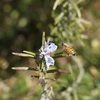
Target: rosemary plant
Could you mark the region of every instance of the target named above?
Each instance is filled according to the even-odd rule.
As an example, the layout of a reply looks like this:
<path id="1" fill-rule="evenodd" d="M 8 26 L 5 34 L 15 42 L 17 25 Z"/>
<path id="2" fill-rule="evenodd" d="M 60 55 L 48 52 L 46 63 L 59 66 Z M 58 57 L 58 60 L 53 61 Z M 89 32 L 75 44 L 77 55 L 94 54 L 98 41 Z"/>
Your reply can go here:
<path id="1" fill-rule="evenodd" d="M 52 100 L 52 96 L 54 95 L 52 86 L 50 86 L 50 82 L 47 80 L 49 79 L 53 81 L 54 79 L 55 81 L 55 79 L 47 77 L 47 74 L 50 73 L 59 72 L 71 74 L 71 72 L 59 69 L 50 69 L 50 66 L 55 64 L 55 62 L 54 58 L 64 57 L 66 56 L 70 56 L 68 55 L 64 55 L 63 52 L 57 53 L 52 53 L 55 52 L 57 49 L 57 45 L 56 45 L 53 43 L 49 41 L 46 41 L 45 36 L 45 32 L 43 32 L 42 41 L 42 45 L 40 49 L 39 50 L 40 53 L 38 54 L 28 51 L 23 51 L 23 53 L 17 53 L 13 52 L 12 54 L 19 56 L 26 57 L 30 57 L 34 59 L 35 59 L 36 63 L 38 67 L 37 68 L 23 67 L 12 67 L 12 69 L 17 70 L 33 70 L 38 72 L 39 74 L 37 77 L 39 81 L 39 83 L 38 84 L 42 86 L 42 90 L 40 100 L 50 100 L 50 99 Z"/>

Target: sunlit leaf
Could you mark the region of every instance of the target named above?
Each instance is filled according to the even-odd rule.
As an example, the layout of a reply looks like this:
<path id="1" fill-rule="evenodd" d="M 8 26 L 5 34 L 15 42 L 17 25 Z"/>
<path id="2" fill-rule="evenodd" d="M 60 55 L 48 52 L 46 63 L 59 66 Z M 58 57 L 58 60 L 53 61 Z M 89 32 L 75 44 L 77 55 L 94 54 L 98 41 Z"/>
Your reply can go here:
<path id="1" fill-rule="evenodd" d="M 55 20 L 55 24 L 59 23 L 63 16 L 64 16 L 64 12 L 61 12 L 57 17 Z"/>
<path id="2" fill-rule="evenodd" d="M 35 68 L 23 67 L 12 67 L 13 70 L 32 70 L 37 71 L 39 70 Z"/>
<path id="3" fill-rule="evenodd" d="M 32 55 L 27 54 L 23 53 L 17 53 L 13 52 L 12 54 L 17 56 L 28 57 L 34 58 L 34 56 Z"/>
<path id="4" fill-rule="evenodd" d="M 42 46 L 45 46 L 45 40 L 46 42 L 45 37 L 45 32 L 43 32 L 42 39 Z"/>
<path id="5" fill-rule="evenodd" d="M 31 55 L 36 56 L 36 53 L 35 53 L 28 51 L 24 50 L 23 52 L 28 54 Z"/>
<path id="6" fill-rule="evenodd" d="M 28 67 L 12 67 L 13 70 L 28 70 L 30 68 Z"/>
<path id="7" fill-rule="evenodd" d="M 56 0 L 53 7 L 53 10 L 55 10 L 58 5 L 60 1 L 61 0 Z"/>

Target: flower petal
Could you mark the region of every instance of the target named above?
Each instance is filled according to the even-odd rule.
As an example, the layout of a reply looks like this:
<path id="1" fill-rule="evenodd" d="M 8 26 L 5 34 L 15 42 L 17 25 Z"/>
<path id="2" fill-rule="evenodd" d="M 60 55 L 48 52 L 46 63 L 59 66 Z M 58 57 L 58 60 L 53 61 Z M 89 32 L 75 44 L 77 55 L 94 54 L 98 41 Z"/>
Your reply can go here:
<path id="1" fill-rule="evenodd" d="M 54 65 L 54 61 L 55 62 L 53 58 L 51 57 L 49 56 L 51 55 L 45 55 L 44 58 L 45 56 L 46 65 L 48 69 L 50 65 Z"/>
<path id="2" fill-rule="evenodd" d="M 45 46 L 43 46 L 38 50 L 42 53 L 40 54 L 46 55 L 44 54 L 48 54 L 52 52 L 56 51 L 57 47 L 54 43 L 51 43 L 45 42 Z"/>
<path id="3" fill-rule="evenodd" d="M 50 52 L 52 52 L 56 51 L 57 47 L 54 43 L 51 43 L 48 47 Z"/>
<path id="4" fill-rule="evenodd" d="M 56 51 L 57 47 L 54 43 L 47 43 L 44 50 L 45 50 L 46 53 L 50 53 Z"/>

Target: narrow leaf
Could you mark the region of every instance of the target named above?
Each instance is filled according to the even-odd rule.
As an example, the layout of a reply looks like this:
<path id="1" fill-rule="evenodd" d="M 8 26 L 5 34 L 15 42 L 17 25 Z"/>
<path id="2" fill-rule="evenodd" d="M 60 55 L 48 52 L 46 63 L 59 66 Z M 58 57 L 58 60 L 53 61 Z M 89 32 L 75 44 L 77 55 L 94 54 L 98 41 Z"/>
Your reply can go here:
<path id="1" fill-rule="evenodd" d="M 58 5 L 60 1 L 61 0 L 56 0 L 53 7 L 53 10 L 55 10 Z"/>
<path id="2" fill-rule="evenodd" d="M 62 12 L 56 17 L 55 22 L 55 24 L 58 24 L 63 17 L 64 16 L 64 12 Z"/>
<path id="3" fill-rule="evenodd" d="M 58 69 L 58 71 L 62 73 L 66 73 L 71 74 L 71 72 L 64 70 Z"/>
<path id="4" fill-rule="evenodd" d="M 78 17 L 81 18 L 81 13 L 76 3 L 70 0 L 70 1 L 72 4 L 77 13 Z"/>
<path id="5" fill-rule="evenodd" d="M 35 53 L 28 51 L 24 50 L 23 52 L 31 55 L 36 56 L 36 53 Z"/>
<path id="6" fill-rule="evenodd" d="M 53 73 L 59 71 L 56 69 L 51 69 L 53 70 L 48 70 L 47 73 Z"/>
<path id="7" fill-rule="evenodd" d="M 28 70 L 30 68 L 28 67 L 12 67 L 13 70 Z"/>
<path id="8" fill-rule="evenodd" d="M 31 70 L 38 71 L 38 69 L 26 67 L 12 67 L 13 70 Z"/>
<path id="9" fill-rule="evenodd" d="M 42 46 L 45 46 L 45 32 L 43 32 L 42 39 Z"/>
<path id="10" fill-rule="evenodd" d="M 21 53 L 17 53 L 13 52 L 12 54 L 18 56 L 26 57 L 30 57 L 34 58 L 34 56 L 32 55 Z"/>

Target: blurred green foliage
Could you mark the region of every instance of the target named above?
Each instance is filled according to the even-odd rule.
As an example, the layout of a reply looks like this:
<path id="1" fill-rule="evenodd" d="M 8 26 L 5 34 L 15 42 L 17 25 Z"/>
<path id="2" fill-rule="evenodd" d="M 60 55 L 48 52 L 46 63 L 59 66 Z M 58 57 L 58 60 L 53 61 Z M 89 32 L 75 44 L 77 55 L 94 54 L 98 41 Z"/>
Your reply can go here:
<path id="1" fill-rule="evenodd" d="M 70 1 L 62 0 L 42 0 L 44 1 L 36 0 L 1 0 L 0 3 L 0 100 L 38 100 L 41 92 L 41 87 L 37 86 L 38 80 L 30 76 L 36 74 L 34 71 L 17 71 L 11 70 L 11 67 L 16 66 L 28 66 L 32 67 L 36 66 L 32 58 L 24 58 L 13 56 L 12 53 L 13 51 L 17 52 L 21 52 L 25 50 L 37 52 L 41 45 L 42 32 L 45 31 L 47 36 L 52 36 L 53 41 L 59 46 L 58 50 L 62 50 L 61 43 L 64 42 L 71 44 L 76 51 L 76 59 L 70 57 L 68 58 L 61 58 L 56 60 L 56 67 L 58 67 L 72 72 L 72 74 L 63 74 L 65 73 L 52 75 L 57 79 L 51 84 L 54 88 L 55 95 L 54 100 L 99 100 L 100 98 L 100 67 L 99 69 L 100 63 L 100 51 L 99 53 L 100 47 L 100 10 L 99 12 L 100 6 L 100 0 L 68 0 Z M 81 71 L 80 71 L 79 67 L 79 62 L 81 63 L 82 67 L 85 71 L 83 75 L 81 80 L 74 89 L 74 90 L 68 93 L 67 89 L 73 85 Z M 91 22 L 91 28 L 89 22 Z M 77 63 L 77 59 L 80 61 Z"/>

